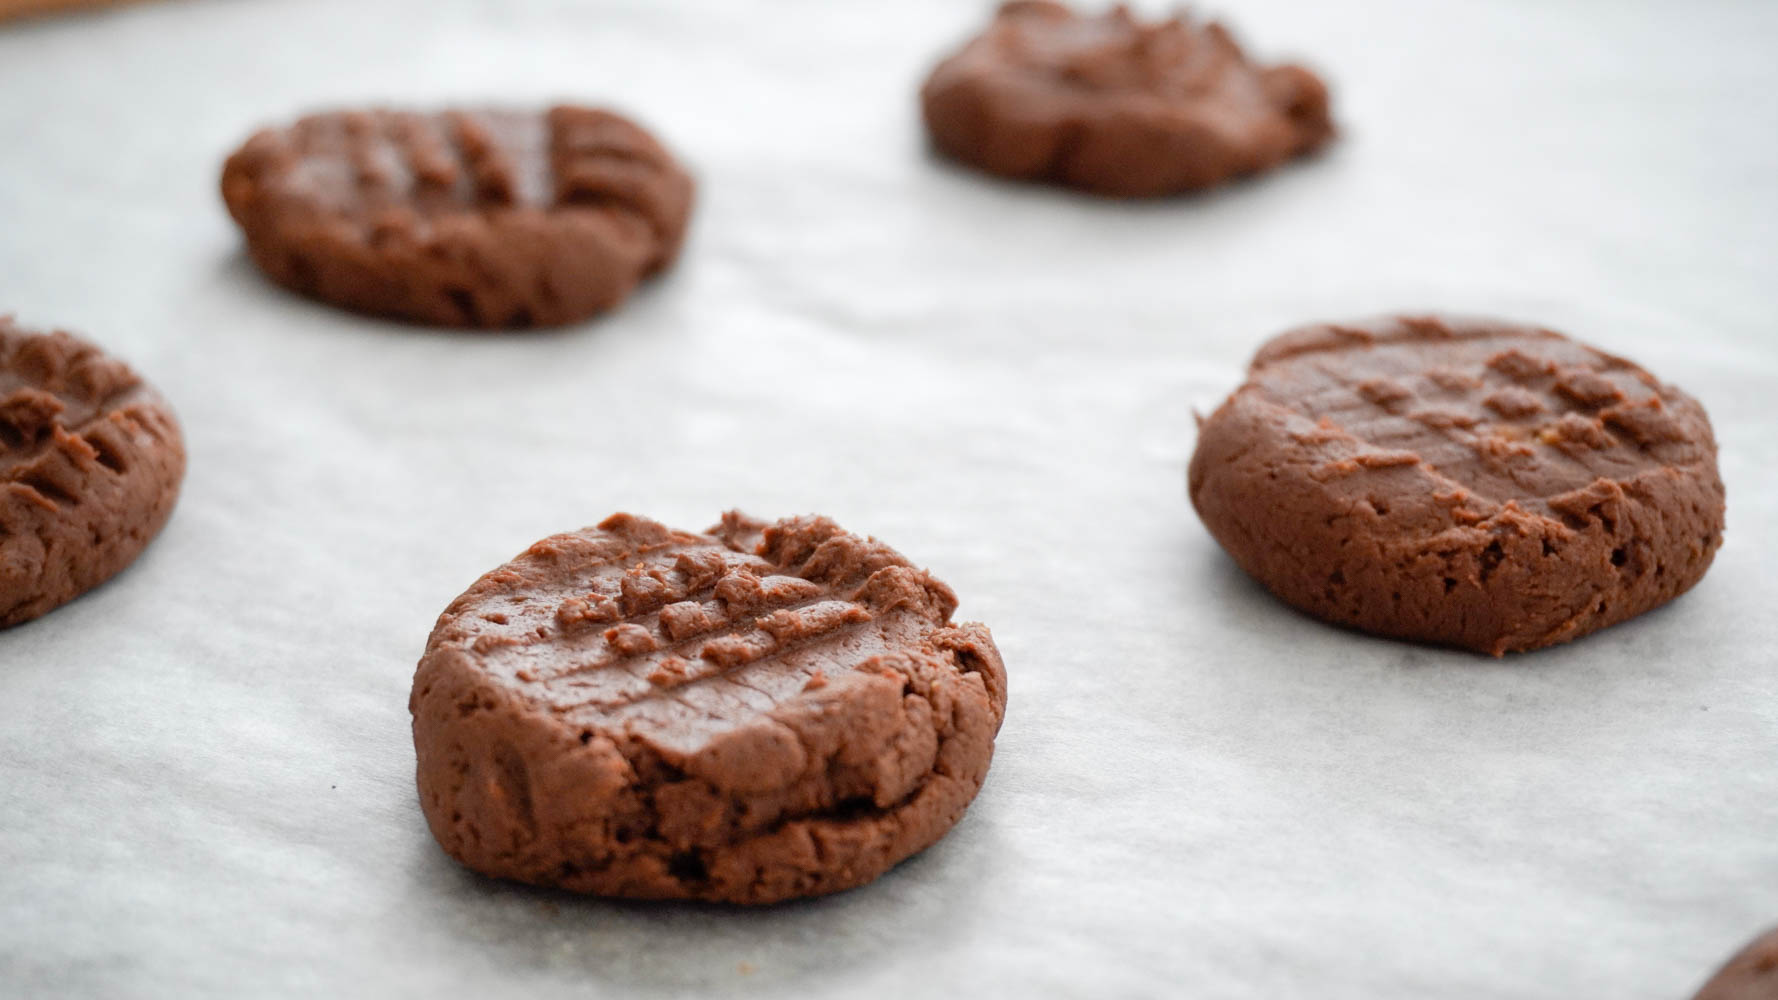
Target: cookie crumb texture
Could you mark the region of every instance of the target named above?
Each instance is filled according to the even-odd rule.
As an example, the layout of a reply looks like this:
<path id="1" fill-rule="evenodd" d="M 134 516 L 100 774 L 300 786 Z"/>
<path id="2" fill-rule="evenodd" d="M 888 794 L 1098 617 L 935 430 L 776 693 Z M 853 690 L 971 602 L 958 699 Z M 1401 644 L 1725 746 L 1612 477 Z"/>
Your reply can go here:
<path id="1" fill-rule="evenodd" d="M 1261 66 L 1249 61 L 1228 31 L 1219 22 L 1197 23 L 1185 14 L 1152 23 L 1139 22 L 1122 4 L 1098 17 L 1081 17 L 1064 5 L 1037 0 L 1004 3 L 985 32 L 935 69 L 921 90 L 925 121 L 936 146 L 942 153 L 995 175 L 1052 182 L 1111 196 L 1155 196 L 1207 188 L 1234 177 L 1263 171 L 1321 147 L 1334 136 L 1326 85 L 1314 74 L 1298 65 Z"/>
<path id="2" fill-rule="evenodd" d="M 221 181 L 223 197 L 259 267 L 276 283 L 308 296 L 361 312 L 450 327 L 517 328 L 570 324 L 615 307 L 644 279 L 666 268 L 679 252 L 692 204 L 693 182 L 663 147 L 637 125 L 608 111 L 560 105 L 545 112 L 499 110 L 422 113 L 382 110 L 312 114 L 285 128 L 262 130 L 227 160 Z"/>
<path id="3" fill-rule="evenodd" d="M 165 524 L 176 502 L 186 460 L 176 418 L 161 398 L 127 366 L 71 334 L 31 332 L 0 316 L 0 556 L 0 628 L 34 619 L 104 582 L 130 564 Z"/>
<path id="4" fill-rule="evenodd" d="M 1550 332 L 1496 321 L 1403 317 L 1362 324 L 1313 326 L 1279 336 L 1259 350 L 1246 381 L 1202 426 L 1189 472 L 1190 496 L 1206 527 L 1241 567 L 1285 601 L 1324 620 L 1391 637 L 1470 648 L 1496 655 L 1562 643 L 1657 607 L 1687 590 L 1704 575 L 1723 539 L 1724 495 L 1709 418 L 1694 399 L 1629 363 Z"/>
<path id="5" fill-rule="evenodd" d="M 417 671 L 411 699 L 421 804 L 433 833 L 447 852 L 481 873 L 609 896 L 765 903 L 861 886 L 940 838 L 959 818 L 983 782 L 1005 706 L 1005 668 L 985 626 L 950 623 L 954 593 L 885 545 L 847 533 L 823 517 L 792 518 L 768 525 L 731 512 L 707 534 L 676 532 L 643 518 L 618 513 L 594 528 L 552 536 L 478 581 L 441 615 Z"/>
<path id="6" fill-rule="evenodd" d="M 1778 928 L 1774 928 L 1756 940 L 1726 963 L 1699 992 L 1693 1000 L 1778 1000 Z"/>

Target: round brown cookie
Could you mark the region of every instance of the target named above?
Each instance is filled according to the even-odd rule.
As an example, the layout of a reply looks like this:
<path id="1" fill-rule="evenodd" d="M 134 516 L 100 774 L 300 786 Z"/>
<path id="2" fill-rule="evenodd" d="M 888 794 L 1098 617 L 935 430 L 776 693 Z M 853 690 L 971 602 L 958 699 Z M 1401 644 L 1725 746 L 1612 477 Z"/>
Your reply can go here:
<path id="1" fill-rule="evenodd" d="M 1320 147 L 1334 135 L 1326 87 L 1314 73 L 1295 65 L 1264 67 L 1250 62 L 1222 24 L 1193 22 L 1185 14 L 1153 23 L 1139 22 L 1122 4 L 1097 17 L 1081 17 L 1063 5 L 1042 0 L 1005 2 L 985 32 L 935 68 L 922 90 L 924 118 L 939 151 L 995 175 L 1050 181 L 1112 196 L 1154 196 L 1209 187 L 1236 176 L 1261 171 Z"/>
<path id="2" fill-rule="evenodd" d="M 0 628 L 38 617 L 107 580 L 131 563 L 166 522 L 176 502 L 186 460 L 180 430 L 169 407 L 154 390 L 124 364 L 66 332 L 38 333 L 21 329 L 9 318 L 0 316 Z"/>
<path id="3" fill-rule="evenodd" d="M 444 326 L 519 328 L 573 323 L 618 305 L 645 278 L 668 266 L 678 254 L 690 211 L 694 184 L 666 150 L 635 124 L 608 111 L 564 106 L 541 112 L 498 110 L 421 113 L 382 110 L 312 114 L 285 128 L 260 131 L 228 159 L 222 175 L 222 194 L 260 268 L 282 286 L 349 309 Z"/>
<path id="4" fill-rule="evenodd" d="M 1498 655 L 1570 640 L 1666 603 L 1701 579 L 1722 541 L 1725 501 L 1710 423 L 1698 402 L 1634 365 L 1548 331 L 1499 321 L 1404 317 L 1351 325 L 1320 325 L 1285 333 L 1260 348 L 1245 383 L 1203 423 L 1189 473 L 1190 497 L 1208 529 L 1240 566 L 1287 602 L 1319 618 L 1386 636 L 1465 647 Z"/>
<path id="5" fill-rule="evenodd" d="M 483 873 L 603 895 L 764 903 L 863 885 L 940 838 L 959 818 L 985 778 L 1005 701 L 1005 668 L 985 626 L 950 623 L 954 593 L 883 544 L 847 533 L 825 518 L 791 518 L 767 525 L 730 512 L 706 535 L 677 532 L 645 519 L 618 513 L 594 528 L 552 536 L 479 580 L 441 615 L 418 667 L 411 698 L 421 806 L 440 845 L 464 864 Z"/>
<path id="6" fill-rule="evenodd" d="M 1774 928 L 1753 942 L 1727 962 L 1698 993 L 1693 1000 L 1778 1000 L 1778 928 Z"/>

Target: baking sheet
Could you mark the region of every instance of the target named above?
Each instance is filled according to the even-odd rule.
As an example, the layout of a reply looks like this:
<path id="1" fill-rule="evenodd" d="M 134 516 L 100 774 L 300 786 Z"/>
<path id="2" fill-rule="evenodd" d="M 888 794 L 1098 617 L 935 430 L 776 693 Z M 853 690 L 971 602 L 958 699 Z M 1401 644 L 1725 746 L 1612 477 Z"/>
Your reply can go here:
<path id="1" fill-rule="evenodd" d="M 1259 53 L 1304 55 L 1332 78 L 1345 137 L 1325 158 L 1202 198 L 1128 205 L 991 182 L 928 157 L 912 99 L 925 68 L 987 15 L 979 4 L 183 0 L 0 29 L 0 304 L 28 323 L 81 329 L 137 363 L 178 406 L 192 458 L 173 522 L 135 567 L 107 587 L 0 640 L 0 993 L 78 996 L 1031 996 L 1677 998 L 1778 912 L 1777 550 L 1778 278 L 1778 7 L 1757 2 L 1224 3 Z M 766 517 L 815 510 L 887 540 L 955 586 L 966 618 L 991 624 L 1010 668 L 1011 704 L 987 788 L 949 838 L 870 887 L 834 898 L 756 911 L 588 901 L 473 877 L 436 849 L 416 807 L 405 695 L 433 616 L 476 577 L 539 537 L 627 508 L 696 529 L 733 505 Z M 1498 661 L 1369 639 L 1318 625 L 1276 604 L 1223 558 L 1183 498 L 1194 412 L 1215 406 L 1261 338 L 1301 321 L 1431 307 L 1537 320 L 1636 359 L 1702 399 L 1715 420 L 1730 500 L 1727 543 L 1703 584 L 1672 606 L 1568 647 Z M 270 288 L 246 262 L 214 189 L 221 158 L 254 127 L 321 105 L 609 100 L 656 129 L 699 173 L 702 197 L 683 263 L 617 316 L 563 332 L 478 337 L 344 316 Z"/>

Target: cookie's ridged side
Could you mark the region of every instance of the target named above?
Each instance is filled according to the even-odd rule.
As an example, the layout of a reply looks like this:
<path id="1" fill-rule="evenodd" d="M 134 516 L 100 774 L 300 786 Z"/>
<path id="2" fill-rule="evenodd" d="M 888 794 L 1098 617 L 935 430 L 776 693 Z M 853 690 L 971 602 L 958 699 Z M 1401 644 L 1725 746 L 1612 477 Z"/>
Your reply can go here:
<path id="1" fill-rule="evenodd" d="M 367 111 L 308 115 L 289 128 L 262 130 L 226 161 L 221 182 L 223 198 L 245 235 L 254 262 L 274 281 L 297 292 L 362 312 L 445 326 L 522 328 L 575 322 L 615 307 L 644 279 L 670 265 L 682 245 L 693 196 L 692 180 L 650 135 L 621 117 L 601 110 L 563 106 L 544 113 Z"/>
<path id="2" fill-rule="evenodd" d="M 440 844 L 470 867 L 490 874 L 615 896 L 766 902 L 859 886 L 933 842 L 956 821 L 983 781 L 1005 701 L 1004 669 L 985 627 L 947 624 L 954 597 L 887 547 L 848 535 L 822 519 L 796 519 L 770 527 L 733 517 L 704 537 L 668 531 L 655 523 L 620 515 L 591 530 L 553 537 L 477 583 L 442 616 L 417 673 L 412 704 L 423 810 Z"/>
<path id="3" fill-rule="evenodd" d="M 158 395 L 123 364 L 67 333 L 33 334 L 0 317 L 0 628 L 31 620 L 99 585 L 129 565 L 164 525 L 175 504 L 186 461 L 180 432 L 172 413 Z"/>
<path id="4" fill-rule="evenodd" d="M 1204 423 L 1190 469 L 1190 496 L 1206 526 L 1241 567 L 1290 604 L 1326 620 L 1393 637 L 1467 647 L 1496 655 L 1566 641 L 1665 604 L 1701 579 L 1722 541 L 1724 502 L 1709 422 L 1694 400 L 1626 362 L 1544 331 L 1496 323 L 1427 317 L 1297 330 L 1262 347 L 1246 383 Z"/>

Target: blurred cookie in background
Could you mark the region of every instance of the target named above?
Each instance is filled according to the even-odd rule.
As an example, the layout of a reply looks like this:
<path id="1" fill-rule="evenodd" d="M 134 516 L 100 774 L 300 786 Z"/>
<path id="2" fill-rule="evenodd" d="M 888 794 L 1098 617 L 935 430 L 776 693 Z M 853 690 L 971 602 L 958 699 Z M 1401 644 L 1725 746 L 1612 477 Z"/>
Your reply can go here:
<path id="1" fill-rule="evenodd" d="M 616 308 L 644 280 L 670 266 L 680 250 L 693 200 L 693 180 L 649 133 L 615 112 L 560 105 L 544 111 L 484 110 L 425 113 L 385 110 L 309 114 L 290 126 L 260 131 L 226 161 L 220 186 L 228 209 L 245 234 L 249 252 L 265 275 L 290 290 L 354 311 L 431 325 L 493 329 L 560 326 Z"/>
<path id="2" fill-rule="evenodd" d="M 136 0 L 0 0 L 0 22 L 10 19 L 94 9 L 102 9 L 136 2 Z"/>
<path id="3" fill-rule="evenodd" d="M 939 152 L 994 175 L 1050 182 L 1110 196 L 1156 196 L 1208 188 L 1235 177 L 1256 173 L 1320 148 L 1334 136 L 1327 88 L 1317 75 L 1297 65 L 1264 66 L 1250 61 L 1224 25 L 1185 14 L 1145 23 L 1121 5 L 1099 16 L 1083 16 L 1048 0 L 1014 0 L 1003 5 L 985 31 L 935 68 L 921 91 L 925 122 Z"/>

